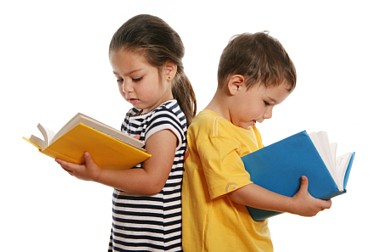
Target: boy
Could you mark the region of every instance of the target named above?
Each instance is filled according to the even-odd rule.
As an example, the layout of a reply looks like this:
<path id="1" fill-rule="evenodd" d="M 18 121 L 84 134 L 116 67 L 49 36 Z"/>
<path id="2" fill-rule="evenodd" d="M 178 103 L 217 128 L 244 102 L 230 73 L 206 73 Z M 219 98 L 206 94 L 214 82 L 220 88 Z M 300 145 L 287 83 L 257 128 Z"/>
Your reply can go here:
<path id="1" fill-rule="evenodd" d="M 273 107 L 284 101 L 296 86 L 296 70 L 291 60 L 280 42 L 265 33 L 261 32 L 253 34 L 245 33 L 233 38 L 224 50 L 220 59 L 218 71 L 218 88 L 211 102 L 196 117 L 188 129 L 188 149 L 189 155 L 186 160 L 182 194 L 183 224 L 183 251 L 211 252 L 234 251 L 273 251 L 267 220 L 256 223 L 248 213 L 246 206 L 307 216 L 314 216 L 320 211 L 331 207 L 331 202 L 314 198 L 307 192 L 308 182 L 306 177 L 302 177 L 300 188 L 295 196 L 288 197 L 277 194 L 252 183 L 241 160 L 242 156 L 263 147 L 260 134 L 255 124 L 271 118 Z"/>

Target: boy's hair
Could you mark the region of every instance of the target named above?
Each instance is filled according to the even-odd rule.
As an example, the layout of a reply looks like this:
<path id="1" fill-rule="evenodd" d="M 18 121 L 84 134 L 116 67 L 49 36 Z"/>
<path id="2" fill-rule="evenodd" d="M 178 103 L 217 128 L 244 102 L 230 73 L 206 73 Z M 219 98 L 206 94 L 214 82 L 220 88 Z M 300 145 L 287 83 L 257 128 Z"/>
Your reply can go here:
<path id="1" fill-rule="evenodd" d="M 246 79 L 247 88 L 249 88 L 256 84 L 261 84 L 267 86 L 265 87 L 279 85 L 285 81 L 290 87 L 290 91 L 294 89 L 296 85 L 296 70 L 292 61 L 284 48 L 278 40 L 268 35 L 268 32 L 259 32 L 254 34 L 248 33 L 239 34 L 233 37 L 225 48 L 220 58 L 218 70 L 218 84 L 219 88 L 224 86 L 229 76 L 237 74 L 243 75 Z"/>
<path id="2" fill-rule="evenodd" d="M 165 62 L 170 61 L 177 65 L 177 73 L 175 76 L 172 89 L 173 95 L 178 102 L 186 117 L 188 126 L 196 113 L 197 106 L 195 94 L 191 84 L 184 71 L 182 60 L 185 51 L 183 43 L 178 33 L 174 30 L 164 21 L 158 17 L 146 14 L 142 14 L 133 17 L 127 21 L 116 31 L 111 40 L 109 47 L 109 52 L 121 49 L 126 49 L 142 53 L 149 63 L 157 68 L 161 68 Z"/>

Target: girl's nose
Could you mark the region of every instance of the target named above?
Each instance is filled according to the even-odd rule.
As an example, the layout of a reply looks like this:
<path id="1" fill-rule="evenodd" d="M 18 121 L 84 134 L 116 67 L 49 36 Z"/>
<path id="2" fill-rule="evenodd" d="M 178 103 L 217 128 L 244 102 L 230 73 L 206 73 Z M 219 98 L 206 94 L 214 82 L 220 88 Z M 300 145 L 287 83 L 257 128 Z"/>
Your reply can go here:
<path id="1" fill-rule="evenodd" d="M 132 85 L 126 81 L 124 81 L 122 87 L 122 91 L 125 93 L 131 92 L 132 90 Z"/>

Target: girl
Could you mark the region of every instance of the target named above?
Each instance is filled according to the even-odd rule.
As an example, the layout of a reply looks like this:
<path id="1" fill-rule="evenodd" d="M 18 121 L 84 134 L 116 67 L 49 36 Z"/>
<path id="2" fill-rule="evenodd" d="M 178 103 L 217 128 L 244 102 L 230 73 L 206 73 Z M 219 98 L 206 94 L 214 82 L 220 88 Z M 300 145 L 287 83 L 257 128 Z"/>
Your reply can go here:
<path id="1" fill-rule="evenodd" d="M 119 170 L 110 170 L 100 169 L 94 162 L 89 153 L 84 154 L 84 164 L 77 165 L 60 160 L 56 160 L 63 169 L 79 179 L 95 181 L 114 188 L 113 199 L 113 221 L 108 251 L 181 251 L 181 191 L 187 128 L 196 112 L 196 100 L 191 84 L 185 74 L 181 60 L 184 55 L 184 47 L 180 37 L 168 24 L 158 17 L 147 15 L 137 15 L 129 20 L 120 27 L 113 36 L 109 48 L 109 58 L 121 95 L 134 107 L 128 111 L 120 129 L 125 133 L 136 137 L 145 142 L 145 149 L 152 154 L 151 158 L 131 169 Z"/>

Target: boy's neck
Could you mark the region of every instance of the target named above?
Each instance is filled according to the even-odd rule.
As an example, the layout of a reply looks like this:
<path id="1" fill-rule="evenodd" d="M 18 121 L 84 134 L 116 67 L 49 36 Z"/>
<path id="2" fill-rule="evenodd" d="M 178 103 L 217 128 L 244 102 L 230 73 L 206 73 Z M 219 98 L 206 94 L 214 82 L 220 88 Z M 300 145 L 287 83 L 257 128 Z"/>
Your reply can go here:
<path id="1" fill-rule="evenodd" d="M 229 102 L 229 98 L 224 95 L 219 94 L 219 92 L 216 92 L 213 98 L 210 102 L 205 108 L 206 109 L 211 110 L 228 120 L 230 121 L 229 110 L 229 105 L 228 107 Z"/>

